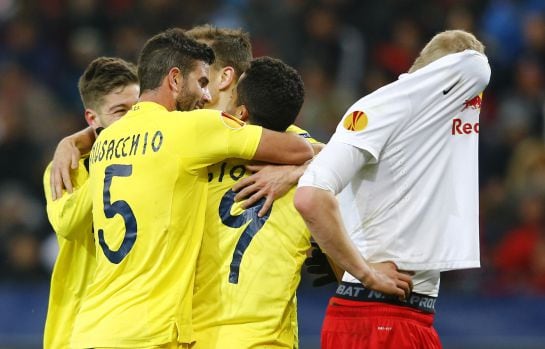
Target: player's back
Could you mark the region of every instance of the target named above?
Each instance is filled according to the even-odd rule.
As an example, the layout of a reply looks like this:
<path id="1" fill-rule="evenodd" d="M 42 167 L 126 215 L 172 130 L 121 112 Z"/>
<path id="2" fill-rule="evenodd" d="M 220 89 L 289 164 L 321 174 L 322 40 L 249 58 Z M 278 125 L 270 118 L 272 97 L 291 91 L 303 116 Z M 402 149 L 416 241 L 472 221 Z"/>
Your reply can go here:
<path id="1" fill-rule="evenodd" d="M 302 219 L 293 206 L 294 189 L 275 202 L 271 210 L 262 219 L 256 216 L 263 202 L 243 211 L 238 203 L 233 202 L 235 194 L 231 189 L 236 181 L 246 175 L 245 162 L 235 158 L 209 167 L 209 186 L 205 230 L 197 267 L 193 309 L 196 344 L 195 348 L 266 348 L 280 347 L 293 348 L 296 344 L 297 329 L 295 292 L 300 280 L 300 269 L 308 249 L 310 236 Z"/>
<path id="2" fill-rule="evenodd" d="M 361 252 L 370 262 L 391 260 L 404 270 L 446 270 L 479 266 L 478 222 L 478 153 L 479 115 L 483 91 L 487 86 L 490 76 L 490 69 L 486 56 L 473 50 L 467 50 L 442 57 L 362 98 L 349 108 L 331 140 L 353 145 L 370 153 L 373 157 L 371 163 L 358 172 L 344 191 L 344 202 L 341 207 L 344 223 L 353 240 L 361 241 Z M 457 251 L 453 250 L 453 241 L 466 247 Z"/>
<path id="3" fill-rule="evenodd" d="M 97 253 L 97 275 L 83 303 L 72 344 L 79 347 L 121 347 L 163 344 L 177 340 L 188 343 L 191 339 L 191 299 L 193 288 L 194 268 L 202 235 L 207 185 L 206 166 L 224 157 L 226 147 L 246 158 L 252 158 L 259 141 L 260 130 L 251 141 L 239 146 L 223 136 L 230 132 L 218 111 L 169 112 L 159 104 L 145 102 L 136 104 L 126 116 L 100 134 L 91 153 L 91 191 L 93 199 L 93 215 Z M 219 138 L 205 141 L 202 136 Z"/>

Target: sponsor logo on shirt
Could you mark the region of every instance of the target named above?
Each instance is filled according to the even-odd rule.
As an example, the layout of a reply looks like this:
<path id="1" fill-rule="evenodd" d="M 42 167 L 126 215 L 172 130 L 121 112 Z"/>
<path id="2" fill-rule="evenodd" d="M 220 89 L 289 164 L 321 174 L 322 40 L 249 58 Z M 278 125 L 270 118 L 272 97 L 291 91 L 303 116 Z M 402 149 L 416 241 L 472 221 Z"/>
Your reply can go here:
<path id="1" fill-rule="evenodd" d="M 355 111 L 346 116 L 343 122 L 343 127 L 349 131 L 360 131 L 364 130 L 367 126 L 368 122 L 368 118 L 366 114 L 362 111 Z"/>
<path id="2" fill-rule="evenodd" d="M 463 107 L 462 111 L 463 111 L 469 108 L 472 109 L 476 110 L 480 110 L 481 109 L 482 99 L 482 91 L 480 94 L 469 100 L 467 100 L 463 103 Z"/>
<path id="3" fill-rule="evenodd" d="M 452 122 L 452 126 L 451 133 L 453 135 L 465 135 L 473 133 L 479 134 L 479 122 L 472 123 L 470 122 L 465 122 L 460 118 L 454 118 Z"/>
<path id="4" fill-rule="evenodd" d="M 452 122 L 451 135 L 466 135 L 474 133 L 477 134 L 479 133 L 479 122 L 466 122 L 459 118 L 453 118 Z M 482 101 L 482 91 L 480 94 L 468 100 L 464 101 L 462 108 L 462 112 L 466 110 L 466 109 L 479 111 L 481 109 Z"/>

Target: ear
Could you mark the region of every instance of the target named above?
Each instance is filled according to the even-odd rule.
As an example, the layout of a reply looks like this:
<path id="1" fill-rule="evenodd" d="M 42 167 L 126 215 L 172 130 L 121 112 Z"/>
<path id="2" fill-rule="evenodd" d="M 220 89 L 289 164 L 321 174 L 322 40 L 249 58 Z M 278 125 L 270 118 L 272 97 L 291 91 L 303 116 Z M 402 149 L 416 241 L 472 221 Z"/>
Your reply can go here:
<path id="1" fill-rule="evenodd" d="M 86 108 L 84 112 L 84 115 L 85 119 L 89 126 L 95 129 L 99 127 L 102 127 L 102 125 L 100 125 L 100 122 L 97 116 L 97 114 L 94 110 L 87 108 Z"/>
<path id="2" fill-rule="evenodd" d="M 236 82 L 236 76 L 234 68 L 230 66 L 227 66 L 221 69 L 221 80 L 219 84 L 219 90 L 225 90 L 229 88 L 232 84 Z"/>
<path id="3" fill-rule="evenodd" d="M 171 91 L 177 92 L 179 91 L 183 82 L 182 74 L 180 69 L 176 67 L 172 67 L 169 71 L 166 77 L 167 82 L 169 87 Z"/>
<path id="4" fill-rule="evenodd" d="M 241 105 L 237 107 L 236 108 L 236 116 L 241 120 L 245 122 L 249 119 L 249 114 L 248 110 L 245 105 Z"/>

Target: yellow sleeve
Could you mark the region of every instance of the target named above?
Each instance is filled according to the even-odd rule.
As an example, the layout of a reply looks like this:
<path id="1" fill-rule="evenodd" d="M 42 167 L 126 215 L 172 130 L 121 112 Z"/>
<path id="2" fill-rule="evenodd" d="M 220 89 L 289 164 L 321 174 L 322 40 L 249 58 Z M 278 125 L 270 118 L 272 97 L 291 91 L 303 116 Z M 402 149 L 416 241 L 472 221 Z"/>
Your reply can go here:
<path id="1" fill-rule="evenodd" d="M 246 124 L 235 117 L 223 112 L 206 110 L 192 112 L 193 133 L 194 141 L 197 146 L 192 153 L 193 161 L 200 168 L 213 164 L 228 158 L 252 159 L 255 155 L 262 135 L 262 127 L 253 125 Z"/>
<path id="2" fill-rule="evenodd" d="M 320 142 L 315 139 L 305 130 L 297 126 L 292 124 L 286 129 L 286 133 L 287 132 L 295 133 L 304 138 L 311 144 L 318 144 L 322 143 Z"/>
<path id="3" fill-rule="evenodd" d="M 82 160 L 80 160 L 79 166 L 72 178 L 74 189 L 73 193 L 64 192 L 62 197 L 54 201 L 52 199 L 50 184 L 51 168 L 51 162 L 46 168 L 43 179 L 44 188 L 47 205 L 47 216 L 56 234 L 68 240 L 74 240 L 78 239 L 78 234 L 88 234 L 88 228 L 92 221 L 92 202 L 89 191 L 88 184 L 88 173 Z"/>

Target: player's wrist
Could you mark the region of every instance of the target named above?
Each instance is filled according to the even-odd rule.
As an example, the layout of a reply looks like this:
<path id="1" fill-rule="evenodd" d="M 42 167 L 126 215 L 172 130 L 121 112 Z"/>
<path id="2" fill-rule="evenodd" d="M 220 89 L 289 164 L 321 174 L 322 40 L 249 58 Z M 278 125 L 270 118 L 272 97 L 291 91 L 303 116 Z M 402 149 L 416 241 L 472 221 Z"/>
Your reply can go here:
<path id="1" fill-rule="evenodd" d="M 81 154 L 85 154 L 90 152 L 96 138 L 95 130 L 90 127 L 64 138 L 70 143 L 70 145 L 78 149 Z"/>
<path id="2" fill-rule="evenodd" d="M 288 176 L 290 184 L 295 185 L 298 183 L 300 178 L 301 178 L 305 171 L 308 166 L 308 163 L 305 164 L 297 166 L 292 166 L 292 169 L 289 171 Z"/>
<path id="3" fill-rule="evenodd" d="M 366 269 L 362 270 L 362 271 L 359 276 L 355 277 L 366 287 L 371 288 L 374 283 L 374 273 L 372 269 L 368 267 Z"/>

